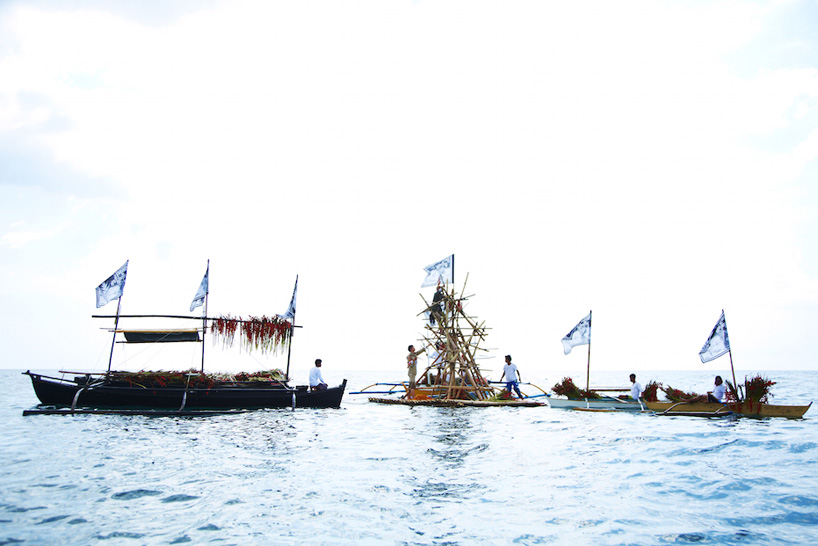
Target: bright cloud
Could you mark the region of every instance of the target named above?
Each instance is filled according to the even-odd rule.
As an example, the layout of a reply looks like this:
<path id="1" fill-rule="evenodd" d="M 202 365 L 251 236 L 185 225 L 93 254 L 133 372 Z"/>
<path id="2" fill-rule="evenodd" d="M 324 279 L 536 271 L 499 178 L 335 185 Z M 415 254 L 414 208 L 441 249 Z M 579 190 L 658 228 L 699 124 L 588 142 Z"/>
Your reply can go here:
<path id="1" fill-rule="evenodd" d="M 0 260 L 0 273 L 18 282 L 54 251 L 70 260 L 67 281 L 84 291 L 129 257 L 134 267 L 129 301 L 160 306 L 196 279 L 207 258 L 212 259 L 214 295 L 221 291 L 222 303 L 280 312 L 296 273 L 303 276 L 303 351 L 346 358 L 348 344 L 372 346 L 347 367 L 389 367 L 418 332 L 419 285 L 424 265 L 454 252 L 476 293 L 475 310 L 492 324 L 493 343 L 546 373 L 571 364 L 561 356 L 559 340 L 588 309 L 594 309 L 601 367 L 689 366 L 721 308 L 725 306 L 733 340 L 747 348 L 745 366 L 810 366 L 809 348 L 795 343 L 785 365 L 753 357 L 773 351 L 765 340 L 791 334 L 791 321 L 769 321 L 769 317 L 796 317 L 803 331 L 818 308 L 816 281 L 803 264 L 817 259 L 804 234 L 814 227 L 815 195 L 805 177 L 818 152 L 818 66 L 809 54 L 818 45 L 798 25 L 811 6 L 804 2 L 609 3 L 379 2 L 355 3 L 213 2 L 188 11 L 129 13 L 125 4 L 67 10 L 59 4 L 7 3 L 0 11 L 5 47 L 0 59 L 0 138 L 15 142 L 28 163 L 10 161 L 0 189 L 25 187 L 0 212 L 26 223 L 3 234 L 0 245 L 9 250 L 31 249 Z M 630 334 L 645 328 L 646 316 L 654 331 L 634 346 Z M 263 296 L 245 282 L 248 276 L 265 284 Z M 192 278 L 162 278 L 167 269 Z"/>

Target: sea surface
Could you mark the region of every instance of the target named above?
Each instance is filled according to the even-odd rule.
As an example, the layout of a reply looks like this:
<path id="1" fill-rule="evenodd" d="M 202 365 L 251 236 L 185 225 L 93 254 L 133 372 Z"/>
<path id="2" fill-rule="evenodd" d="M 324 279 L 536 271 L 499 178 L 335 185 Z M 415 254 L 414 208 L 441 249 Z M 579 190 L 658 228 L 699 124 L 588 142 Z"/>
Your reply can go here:
<path id="1" fill-rule="evenodd" d="M 340 410 L 264 410 L 235 415 L 187 418 L 97 415 L 67 416 L 21 415 L 37 403 L 29 379 L 18 371 L 1 370 L 0 410 L 3 430 L 0 455 L 0 545 L 309 544 L 565 544 L 577 545 L 730 544 L 818 544 L 818 415 L 813 407 L 802 420 L 730 418 L 660 417 L 649 414 L 590 413 L 548 408 L 415 408 L 370 403 L 366 396 L 347 395 Z M 806 404 L 812 400 L 818 372 L 769 372 L 777 404 Z M 638 372 L 643 384 L 651 378 L 684 390 L 704 390 L 711 376 L 704 372 Z M 335 385 L 347 376 L 351 392 L 377 381 L 403 379 L 370 372 L 343 373 L 327 369 L 323 375 Z M 597 374 L 591 384 L 626 385 L 627 372 Z M 561 377 L 540 378 L 541 386 L 550 387 Z"/>

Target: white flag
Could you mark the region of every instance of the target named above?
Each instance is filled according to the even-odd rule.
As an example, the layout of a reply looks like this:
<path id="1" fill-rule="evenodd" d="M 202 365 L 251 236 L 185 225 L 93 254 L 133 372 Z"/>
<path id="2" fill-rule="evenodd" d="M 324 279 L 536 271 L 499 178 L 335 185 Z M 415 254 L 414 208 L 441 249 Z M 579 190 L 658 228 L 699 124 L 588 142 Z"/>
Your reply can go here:
<path id="1" fill-rule="evenodd" d="M 102 307 L 112 300 L 121 297 L 125 284 L 128 264 L 128 260 L 126 263 L 107 279 L 100 284 L 96 289 L 96 308 Z"/>
<path id="2" fill-rule="evenodd" d="M 721 315 L 707 340 L 699 353 L 702 363 L 711 361 L 729 352 L 730 346 L 724 312 L 723 309 Z"/>
<path id="3" fill-rule="evenodd" d="M 288 308 L 284 315 L 278 315 L 278 316 L 287 320 L 294 320 L 296 312 L 297 287 L 298 285 L 298 278 L 297 276 L 295 283 L 293 294 Z"/>
<path id="4" fill-rule="evenodd" d="M 591 315 L 590 313 L 585 317 L 561 340 L 564 348 L 564 354 L 568 355 L 574 346 L 589 344 L 591 339 Z"/>
<path id="5" fill-rule="evenodd" d="M 454 258 L 454 254 L 453 254 L 435 263 L 429 265 L 424 268 L 427 274 L 421 286 L 422 287 L 436 286 L 439 281 L 453 283 Z"/>
<path id="6" fill-rule="evenodd" d="M 208 265 L 204 276 L 192 302 L 190 308 L 191 312 L 198 307 L 202 306 L 204 304 L 206 297 L 209 292 L 209 260 Z"/>

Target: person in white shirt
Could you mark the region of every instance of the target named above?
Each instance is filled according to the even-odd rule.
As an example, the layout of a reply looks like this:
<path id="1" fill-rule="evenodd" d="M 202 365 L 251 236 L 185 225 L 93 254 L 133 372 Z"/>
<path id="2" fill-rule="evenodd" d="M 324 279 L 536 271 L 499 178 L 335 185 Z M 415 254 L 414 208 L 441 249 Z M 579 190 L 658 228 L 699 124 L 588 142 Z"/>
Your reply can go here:
<path id="1" fill-rule="evenodd" d="M 714 387 L 712 391 L 709 391 L 707 396 L 708 402 L 723 403 L 725 398 L 726 391 L 726 387 L 723 382 L 721 376 L 716 376 L 714 382 Z"/>
<path id="2" fill-rule="evenodd" d="M 505 364 L 503 370 L 503 374 L 501 377 L 501 382 L 505 376 L 506 386 L 506 390 L 510 399 L 512 395 L 512 388 L 516 393 L 521 400 L 523 397 L 518 385 L 518 378 L 521 382 L 521 376 L 516 365 L 512 363 L 511 355 L 505 355 Z"/>
<path id="3" fill-rule="evenodd" d="M 309 380 L 310 390 L 315 391 L 321 391 L 327 389 L 327 385 L 322 376 L 321 370 L 322 360 L 317 358 L 315 361 L 315 367 L 311 369 L 309 376 Z"/>
<path id="4" fill-rule="evenodd" d="M 631 392 L 631 398 L 638 401 L 640 397 L 643 392 L 643 388 L 636 380 L 636 374 L 631 373 L 629 377 L 632 383 Z"/>

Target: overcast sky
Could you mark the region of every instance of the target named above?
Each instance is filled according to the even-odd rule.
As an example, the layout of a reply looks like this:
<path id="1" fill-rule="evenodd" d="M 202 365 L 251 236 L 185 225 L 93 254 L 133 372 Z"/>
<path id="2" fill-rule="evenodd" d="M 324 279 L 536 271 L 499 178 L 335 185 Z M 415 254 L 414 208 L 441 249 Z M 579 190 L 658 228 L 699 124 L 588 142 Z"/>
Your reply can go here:
<path id="1" fill-rule="evenodd" d="M 209 314 L 268 315 L 285 312 L 297 274 L 300 288 L 292 370 L 304 380 L 314 358 L 323 357 L 325 377 L 336 378 L 335 370 L 383 370 L 384 379 L 403 379 L 406 347 L 421 333 L 423 267 L 454 252 L 458 290 L 468 276 L 469 309 L 490 327 L 486 365 L 499 379 L 502 355 L 511 353 L 524 375 L 555 377 L 584 371 L 588 350 L 581 346 L 565 357 L 560 339 L 593 309 L 592 370 L 700 369 L 707 375 L 730 370 L 727 356 L 703 365 L 697 355 L 724 308 L 737 371 L 813 369 L 818 308 L 818 161 L 818 4 L 813 1 L 500 1 L 446 0 L 152 2 L 7 0 L 0 5 L 0 326 L 3 342 L 0 367 L 20 369 L 105 369 L 112 322 L 90 318 L 95 313 L 114 314 L 117 303 L 95 309 L 94 287 L 130 259 L 122 312 L 185 314 L 211 259 Z M 216 366 L 232 370 L 283 367 L 285 361 L 237 357 Z"/>

